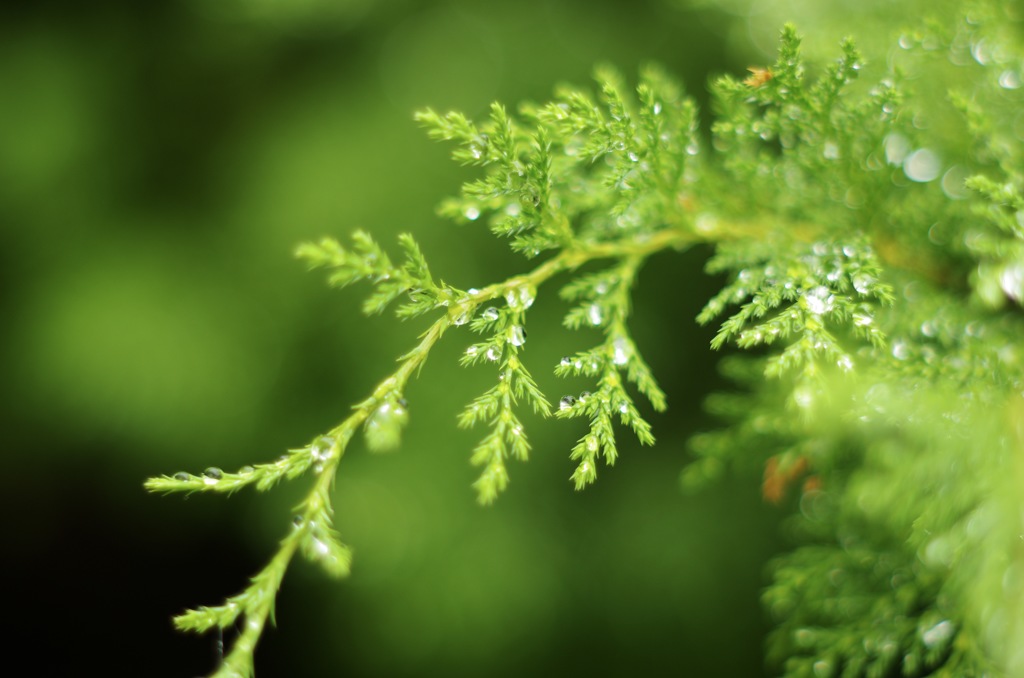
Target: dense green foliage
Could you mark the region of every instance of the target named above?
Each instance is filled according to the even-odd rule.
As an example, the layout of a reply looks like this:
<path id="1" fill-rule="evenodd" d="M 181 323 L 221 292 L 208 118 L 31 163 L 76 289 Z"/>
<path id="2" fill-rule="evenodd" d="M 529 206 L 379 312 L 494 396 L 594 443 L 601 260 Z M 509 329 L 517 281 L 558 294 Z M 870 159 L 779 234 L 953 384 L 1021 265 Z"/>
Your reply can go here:
<path id="1" fill-rule="evenodd" d="M 732 467 L 764 468 L 764 499 L 790 507 L 794 549 L 777 560 L 763 601 L 775 624 L 769 656 L 786 676 L 1021 675 L 1024 671 L 1024 547 L 1020 489 L 1024 446 L 1020 303 L 1024 295 L 1024 175 L 1019 117 L 1024 57 L 1014 24 L 999 3 L 977 3 L 957 18 L 905 33 L 885 64 L 871 62 L 846 40 L 831 66 L 804 62 L 796 29 L 784 28 L 776 62 L 715 83 L 711 143 L 701 137 L 695 104 L 659 68 L 644 69 L 635 88 L 607 66 L 597 71 L 598 93 L 564 88 L 548 104 L 523 104 L 515 115 L 497 103 L 484 121 L 426 110 L 416 117 L 433 138 L 454 143 L 453 159 L 482 171 L 439 211 L 464 225 L 481 221 L 527 260 L 525 272 L 477 289 L 460 289 L 435 278 L 412 235 L 398 238 L 404 259 L 399 266 L 370 235 L 357 231 L 350 246 L 331 239 L 299 247 L 297 254 L 338 286 L 369 282 L 368 315 L 395 305 L 399 318 L 427 317 L 431 323 L 389 376 L 338 426 L 272 463 L 153 478 L 146 487 L 159 492 L 233 492 L 250 485 L 261 491 L 309 473 L 313 481 L 279 550 L 246 590 L 220 605 L 188 611 L 175 620 L 183 630 L 204 631 L 245 623 L 216 676 L 252 676 L 254 650 L 292 557 L 299 552 L 335 576 L 346 575 L 351 557 L 334 527 L 331 491 L 340 459 L 361 429 L 369 450 L 395 449 L 408 418 L 407 385 L 444 335 L 464 333 L 463 366 L 492 369 L 495 384 L 467 405 L 457 424 L 487 429 L 470 458 L 482 471 L 475 485 L 480 503 L 491 503 L 509 484 L 508 459 L 526 459 L 530 450 L 522 412 L 583 419 L 587 430 L 572 449 L 574 487 L 582 490 L 619 459 L 624 429 L 648 446 L 655 438 L 643 409 L 664 410 L 667 401 L 628 326 L 638 273 L 651 255 L 707 243 L 715 249 L 707 270 L 726 279 L 697 320 L 722 323 L 712 345 L 752 349 L 723 363 L 739 390 L 709 398 L 708 407 L 728 425 L 691 441 L 697 460 L 683 472 L 684 487 L 697 489 Z M 602 338 L 549 366 L 528 365 L 527 328 L 531 307 L 560 274 L 571 274 L 560 290 L 566 329 L 594 328 Z M 532 374 L 541 369 L 588 382 L 591 390 L 558 398 L 542 392 Z"/>

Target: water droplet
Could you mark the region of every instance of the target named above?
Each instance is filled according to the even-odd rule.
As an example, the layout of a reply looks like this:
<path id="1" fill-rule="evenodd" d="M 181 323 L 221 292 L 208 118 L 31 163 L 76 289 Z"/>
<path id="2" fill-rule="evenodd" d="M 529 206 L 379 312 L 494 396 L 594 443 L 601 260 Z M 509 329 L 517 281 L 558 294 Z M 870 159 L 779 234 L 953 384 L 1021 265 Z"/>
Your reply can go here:
<path id="1" fill-rule="evenodd" d="M 970 170 L 962 165 L 955 165 L 944 173 L 941 183 L 942 189 L 946 196 L 955 200 L 962 200 L 970 197 L 971 193 L 966 186 L 966 181 L 971 174 Z"/>
<path id="2" fill-rule="evenodd" d="M 639 156 L 636 152 L 630 151 L 627 156 L 631 162 L 638 162 L 639 160 Z"/>
<path id="3" fill-rule="evenodd" d="M 316 440 L 311 447 L 310 451 L 314 460 L 321 461 L 328 459 L 333 455 L 335 443 L 335 439 L 325 436 Z"/>
<path id="4" fill-rule="evenodd" d="M 623 337 L 618 337 L 613 342 L 613 363 L 620 366 L 627 364 L 629 357 L 629 342 Z"/>
<path id="5" fill-rule="evenodd" d="M 803 297 L 810 312 L 816 315 L 821 315 L 832 310 L 834 303 L 834 296 L 830 294 L 829 289 L 823 286 L 818 286 L 812 290 Z"/>
<path id="6" fill-rule="evenodd" d="M 941 162 L 938 155 L 930 149 L 923 148 L 915 151 L 906 157 L 903 163 L 904 172 L 908 178 L 915 182 L 924 183 L 932 181 L 938 177 L 941 172 Z"/>
<path id="7" fill-rule="evenodd" d="M 909 356 L 909 346 L 902 340 L 898 340 L 893 342 L 891 351 L 894 358 L 898 360 L 906 360 Z"/>
<path id="8" fill-rule="evenodd" d="M 187 481 L 191 479 L 190 474 L 183 472 L 179 472 L 174 474 L 173 479 L 180 481 Z"/>
<path id="9" fill-rule="evenodd" d="M 1020 76 L 1015 70 L 1007 69 L 1000 74 L 998 81 L 1000 86 L 1005 89 L 1016 89 L 1020 88 L 1022 83 Z"/>
<path id="10" fill-rule="evenodd" d="M 451 321 L 454 326 L 460 326 L 465 325 L 469 321 L 470 317 L 470 313 L 465 310 L 461 310 L 461 313 L 459 307 L 456 307 L 454 314 L 452 316 L 452 321 Z"/>
<path id="11" fill-rule="evenodd" d="M 971 53 L 973 57 L 979 64 L 984 65 L 990 61 L 991 57 L 989 51 L 987 42 L 984 38 L 971 44 Z"/>
<path id="12" fill-rule="evenodd" d="M 662 111 L 662 104 L 659 102 L 655 102 L 652 107 L 654 115 L 659 115 Z"/>
<path id="13" fill-rule="evenodd" d="M 900 35 L 898 42 L 901 49 L 907 50 L 911 49 L 913 45 L 913 40 L 909 36 L 905 35 Z"/>
<path id="14" fill-rule="evenodd" d="M 305 522 L 305 518 L 301 515 L 295 515 L 292 520 L 294 527 L 301 527 Z"/>
<path id="15" fill-rule="evenodd" d="M 854 367 L 853 362 L 849 355 L 843 355 L 837 360 L 837 364 L 840 369 L 845 372 L 849 372 Z"/>
<path id="16" fill-rule="evenodd" d="M 511 431 L 512 435 L 517 436 L 517 437 L 522 435 L 523 434 L 523 430 L 522 426 L 518 425 L 516 425 Z"/>
<path id="17" fill-rule="evenodd" d="M 210 467 L 203 471 L 203 479 L 205 485 L 214 485 L 223 477 L 223 473 L 221 469 L 217 467 Z"/>
<path id="18" fill-rule="evenodd" d="M 901 165 L 911 149 L 909 141 L 903 135 L 896 133 L 890 133 L 885 137 L 884 144 L 886 159 L 890 165 Z"/>
<path id="19" fill-rule="evenodd" d="M 1013 300 L 1020 302 L 1024 294 L 1024 264 L 1018 263 L 1004 267 L 1000 274 L 1000 285 L 1005 294 Z"/>
<path id="20" fill-rule="evenodd" d="M 575 405 L 576 401 L 575 396 L 567 395 L 562 397 L 559 404 L 559 410 L 566 410 L 571 408 Z"/>
<path id="21" fill-rule="evenodd" d="M 465 218 L 471 221 L 474 221 L 479 218 L 481 214 L 480 209 L 475 206 L 469 206 L 465 208 L 464 214 Z"/>
<path id="22" fill-rule="evenodd" d="M 488 360 L 493 362 L 498 360 L 500 356 L 500 351 L 493 347 L 489 347 L 486 352 L 485 356 Z"/>
<path id="23" fill-rule="evenodd" d="M 859 294 L 866 295 L 870 292 L 871 286 L 875 283 L 875 279 L 870 275 L 861 273 L 854 276 L 852 281 L 854 288 Z"/>
<path id="24" fill-rule="evenodd" d="M 586 439 L 586 443 L 585 443 L 587 451 L 592 452 L 596 452 L 598 449 L 598 441 L 595 435 L 589 435 Z"/>
<path id="25" fill-rule="evenodd" d="M 946 644 L 955 632 L 955 628 L 952 622 L 948 620 L 943 620 L 926 630 L 922 632 L 922 642 L 930 649 Z"/>
<path id="26" fill-rule="evenodd" d="M 517 325 L 510 327 L 508 341 L 514 346 L 520 347 L 525 343 L 526 337 L 526 333 L 523 327 Z"/>
<path id="27" fill-rule="evenodd" d="M 861 62 L 854 61 L 851 65 L 851 69 L 855 71 L 859 71 L 862 67 L 862 66 Z"/>
<path id="28" fill-rule="evenodd" d="M 495 307 L 487 307 L 482 313 L 482 317 L 485 321 L 492 322 L 498 320 L 500 314 L 499 310 Z"/>
<path id="29" fill-rule="evenodd" d="M 629 410 L 629 408 L 628 403 L 622 401 L 618 407 L 618 411 L 622 414 L 627 414 Z"/>
<path id="30" fill-rule="evenodd" d="M 314 538 L 313 543 L 315 551 L 321 556 L 326 556 L 329 552 L 329 547 L 327 543 L 318 538 Z"/>
<path id="31" fill-rule="evenodd" d="M 564 356 L 560 361 L 560 365 L 563 367 L 567 367 L 571 365 L 572 363 L 572 358 L 568 356 Z"/>
<path id="32" fill-rule="evenodd" d="M 794 401 L 800 408 L 805 409 L 809 408 L 813 403 L 814 396 L 813 391 L 809 386 L 800 386 L 793 390 L 792 396 Z"/>
<path id="33" fill-rule="evenodd" d="M 691 156 L 696 156 L 699 152 L 699 146 L 696 142 L 692 142 L 686 146 L 686 153 Z"/>
<path id="34" fill-rule="evenodd" d="M 603 320 L 603 313 L 599 304 L 593 302 L 588 309 L 587 315 L 589 320 L 592 325 L 596 326 L 601 324 Z"/>
<path id="35" fill-rule="evenodd" d="M 832 678 L 834 669 L 832 662 L 828 660 L 818 660 L 813 665 L 813 670 L 815 678 Z"/>
<path id="36" fill-rule="evenodd" d="M 589 391 L 582 391 L 579 396 L 578 401 L 578 402 L 582 404 L 583 403 L 592 395 Z"/>

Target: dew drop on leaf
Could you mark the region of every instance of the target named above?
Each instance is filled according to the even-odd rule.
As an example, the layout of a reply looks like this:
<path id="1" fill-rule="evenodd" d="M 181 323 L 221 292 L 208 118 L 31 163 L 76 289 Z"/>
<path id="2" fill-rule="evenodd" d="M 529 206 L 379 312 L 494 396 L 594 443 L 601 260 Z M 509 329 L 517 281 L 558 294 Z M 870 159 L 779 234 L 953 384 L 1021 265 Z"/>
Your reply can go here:
<path id="1" fill-rule="evenodd" d="M 576 401 L 575 396 L 567 395 L 562 397 L 559 404 L 559 410 L 566 410 L 571 408 L 575 405 Z"/>
<path id="2" fill-rule="evenodd" d="M 184 472 L 179 472 L 174 474 L 174 479 L 180 481 L 188 481 L 191 477 L 190 475 Z"/>
<path id="3" fill-rule="evenodd" d="M 524 345 L 526 338 L 526 333 L 523 327 L 515 324 L 509 331 L 509 343 L 518 347 Z"/>
<path id="4" fill-rule="evenodd" d="M 1024 295 L 1024 265 L 1020 264 L 1015 264 L 1003 268 L 999 278 L 1001 288 L 1007 296 L 1016 301 L 1020 301 Z"/>
<path id="5" fill-rule="evenodd" d="M 904 172 L 908 178 L 915 182 L 924 183 L 932 181 L 940 175 L 942 167 L 939 157 L 933 150 L 923 148 L 915 151 L 906 157 L 903 163 Z"/>
<path id="6" fill-rule="evenodd" d="M 594 303 L 589 306 L 587 314 L 588 319 L 592 325 L 596 326 L 601 324 L 603 320 L 603 313 L 599 304 Z"/>
<path id="7" fill-rule="evenodd" d="M 833 675 L 833 665 L 831 661 L 827 660 L 819 660 L 814 663 L 813 670 L 815 678 L 831 678 Z"/>
<path id="8" fill-rule="evenodd" d="M 853 277 L 853 285 L 856 291 L 860 294 L 865 295 L 869 293 L 871 285 L 875 282 L 874 278 L 872 276 L 865 274 L 858 274 Z"/>
<path id="9" fill-rule="evenodd" d="M 955 630 L 951 621 L 947 620 L 943 620 L 926 630 L 922 634 L 922 642 L 930 649 L 943 645 L 951 638 Z"/>
<path id="10" fill-rule="evenodd" d="M 613 343 L 613 363 L 620 366 L 627 364 L 629 357 L 629 345 L 626 339 L 622 337 L 617 337 Z"/>
<path id="11" fill-rule="evenodd" d="M 332 454 L 335 442 L 333 438 L 324 436 L 316 440 L 313 444 L 310 449 L 311 454 L 314 460 L 321 461 L 329 458 Z"/>
<path id="12" fill-rule="evenodd" d="M 813 403 L 814 398 L 812 389 L 807 386 L 800 386 L 794 390 L 792 396 L 794 401 L 800 408 L 805 409 L 809 408 Z"/>

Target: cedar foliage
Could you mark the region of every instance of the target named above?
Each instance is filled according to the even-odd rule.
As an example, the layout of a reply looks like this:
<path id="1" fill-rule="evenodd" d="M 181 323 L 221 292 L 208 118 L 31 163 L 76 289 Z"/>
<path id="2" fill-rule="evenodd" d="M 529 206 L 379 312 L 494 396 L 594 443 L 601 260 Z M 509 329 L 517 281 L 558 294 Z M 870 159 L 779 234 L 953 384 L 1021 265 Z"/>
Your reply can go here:
<path id="1" fill-rule="evenodd" d="M 525 259 L 523 273 L 478 289 L 457 289 L 435 277 L 411 234 L 399 237 L 400 262 L 367 233 L 301 245 L 296 254 L 335 285 L 370 284 L 365 313 L 394 309 L 400 318 L 428 316 L 432 323 L 391 374 L 336 427 L 277 460 L 227 472 L 217 468 L 152 478 L 145 485 L 152 492 L 231 492 L 309 476 L 312 484 L 276 554 L 245 590 L 218 605 L 190 610 L 174 620 L 180 630 L 203 632 L 240 625 L 241 631 L 216 676 L 252 676 L 254 651 L 292 557 L 299 552 L 338 578 L 348 573 L 351 556 L 333 525 L 331 489 L 340 459 L 361 429 L 371 451 L 397 447 L 409 414 L 404 389 L 444 334 L 473 333 L 461 365 L 493 371 L 494 385 L 465 406 L 457 425 L 484 430 L 469 460 L 481 470 L 475 486 L 480 503 L 493 502 L 510 482 L 509 460 L 526 460 L 532 447 L 520 416 L 524 410 L 585 421 L 588 431 L 570 451 L 575 489 L 583 489 L 630 448 L 626 435 L 648 446 L 655 438 L 637 403 L 640 397 L 660 411 L 667 402 L 629 330 L 631 295 L 644 261 L 655 253 L 706 244 L 714 248 L 707 270 L 727 281 L 696 319 L 720 327 L 711 347 L 747 348 L 722 362 L 737 389 L 707 399 L 724 426 L 692 438 L 695 461 L 682 472 L 683 487 L 694 490 L 734 468 L 763 468 L 763 498 L 790 508 L 794 548 L 775 562 L 763 602 L 776 627 L 768 643 L 768 663 L 785 676 L 1024 676 L 1024 464 L 1020 304 L 1024 296 L 1024 181 L 1020 31 L 1002 3 L 980 2 L 948 22 L 932 22 L 902 35 L 886 63 L 870 62 L 846 39 L 832 64 L 804 63 L 796 28 L 783 29 L 776 61 L 715 81 L 711 143 L 701 137 L 696 107 L 677 83 L 655 66 L 642 70 L 635 88 L 610 67 L 598 68 L 596 92 L 563 88 L 546 104 L 522 104 L 515 113 L 496 103 L 485 120 L 426 110 L 416 116 L 432 138 L 453 144 L 452 158 L 481 171 L 439 210 L 458 223 L 482 223 Z M 565 328 L 597 327 L 603 339 L 560 360 L 555 375 L 588 379 L 593 390 L 555 402 L 536 385 L 525 353 L 529 308 L 556 275 L 573 274 L 558 293 L 568 303 Z"/>

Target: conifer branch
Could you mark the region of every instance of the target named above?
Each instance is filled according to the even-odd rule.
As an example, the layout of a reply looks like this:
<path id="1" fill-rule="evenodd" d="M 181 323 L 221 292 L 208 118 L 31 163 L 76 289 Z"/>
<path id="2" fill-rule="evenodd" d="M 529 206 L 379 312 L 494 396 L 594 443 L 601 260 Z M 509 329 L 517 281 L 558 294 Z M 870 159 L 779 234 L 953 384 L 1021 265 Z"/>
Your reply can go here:
<path id="1" fill-rule="evenodd" d="M 427 109 L 416 116 L 431 138 L 455 143 L 452 158 L 482 173 L 439 207 L 440 213 L 464 224 L 480 221 L 534 264 L 525 273 L 469 291 L 436 281 L 412 235 L 399 235 L 400 264 L 366 232 L 356 231 L 349 247 L 329 238 L 296 250 L 311 268 L 324 268 L 332 285 L 371 284 L 363 309 L 369 315 L 393 306 L 399 319 L 428 315 L 434 320 L 395 370 L 336 427 L 271 463 L 150 478 L 145 488 L 164 493 L 263 491 L 313 471 L 313 482 L 277 552 L 244 591 L 218 606 L 190 609 L 174 620 L 179 629 L 201 632 L 243 625 L 217 676 L 252 676 L 254 649 L 273 611 L 277 590 L 296 552 L 338 578 L 348 574 L 352 556 L 334 527 L 330 492 L 342 455 L 361 428 L 370 451 L 395 449 L 410 418 L 405 388 L 447 331 L 465 327 L 477 336 L 459 363 L 496 369 L 496 382 L 458 414 L 458 426 L 488 428 L 469 458 L 482 471 L 474 485 L 479 503 L 490 503 L 509 485 L 508 458 L 526 459 L 530 450 L 521 412 L 585 419 L 589 428 L 570 451 L 577 490 L 595 481 L 600 460 L 612 466 L 622 452 L 615 425 L 630 428 L 641 445 L 654 444 L 653 431 L 633 399 L 636 390 L 659 412 L 668 402 L 629 330 L 636 277 L 649 256 L 705 242 L 715 249 L 706 269 L 726 281 L 697 316 L 698 323 L 720 322 L 711 349 L 732 345 L 749 355 L 721 362 L 739 391 L 709 396 L 706 407 L 726 425 L 691 438 L 695 461 L 683 473 L 684 486 L 694 489 L 734 468 L 761 475 L 764 500 L 792 510 L 797 547 L 777 559 L 764 601 L 778 625 L 770 640 L 770 656 L 786 676 L 976 675 L 1024 673 L 1024 613 L 1024 521 L 1021 501 L 1024 361 L 1018 356 L 1024 284 L 1024 144 L 1008 141 L 1001 130 L 1019 122 L 1018 71 L 1024 55 L 1016 43 L 999 43 L 990 18 L 974 15 L 951 34 L 938 32 L 919 39 L 958 57 L 940 58 L 906 40 L 913 68 L 940 79 L 949 69 L 970 68 L 980 85 L 951 95 L 947 111 L 917 111 L 909 84 L 921 75 L 865 59 L 850 39 L 840 43 L 838 59 L 810 78 L 795 28 L 783 28 L 775 62 L 752 68 L 745 79 L 723 75 L 713 86 L 716 114 L 710 148 L 699 137 L 695 104 L 657 67 L 644 68 L 634 93 L 611 67 L 596 70 L 597 93 L 564 88 L 546 105 L 525 105 L 516 113 L 495 103 L 484 121 Z M 529 312 L 539 292 L 564 273 L 565 327 L 598 329 L 601 340 L 562 359 L 553 373 L 590 379 L 593 390 L 563 397 L 554 408 L 525 364 Z M 941 154 L 952 141 L 929 130 L 928 115 L 948 115 L 966 139 L 959 164 L 947 169 Z M 870 72 L 875 84 L 857 83 Z"/>

